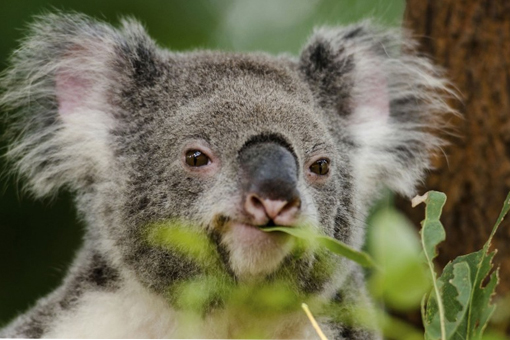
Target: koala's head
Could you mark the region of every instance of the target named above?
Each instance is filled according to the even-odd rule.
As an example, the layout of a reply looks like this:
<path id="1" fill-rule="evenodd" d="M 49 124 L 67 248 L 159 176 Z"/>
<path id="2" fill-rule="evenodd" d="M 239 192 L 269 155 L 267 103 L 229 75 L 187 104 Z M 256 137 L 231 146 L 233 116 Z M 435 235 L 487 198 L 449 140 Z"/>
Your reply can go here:
<path id="1" fill-rule="evenodd" d="M 437 91 L 445 86 L 427 61 L 412 54 L 412 45 L 395 32 L 371 27 L 368 23 L 346 28 L 317 30 L 298 58 L 268 55 L 209 52 L 174 53 L 158 48 L 137 23 L 127 20 L 119 30 L 79 15 L 48 15 L 33 24 L 31 34 L 12 60 L 13 65 L 3 79 L 4 93 L 0 103 L 13 112 L 12 132 L 20 135 L 13 141 L 9 154 L 28 181 L 28 186 L 37 196 L 45 196 L 64 186 L 76 193 L 78 207 L 89 225 L 89 240 L 119 265 L 136 274 L 142 282 L 156 289 L 162 289 L 173 280 L 193 275 L 197 269 L 190 262 L 170 250 L 151 246 L 143 236 L 145 226 L 158 221 L 181 220 L 196 225 L 215 242 L 229 272 L 241 280 L 264 277 L 278 270 L 287 259 L 290 251 L 289 239 L 285 235 L 263 232 L 259 227 L 309 225 L 358 248 L 362 245 L 364 215 L 380 188 L 385 185 L 409 197 L 429 164 L 428 157 L 439 141 L 428 133 L 436 127 L 437 111 L 449 111 Z M 312 259 L 298 268 L 304 281 Z"/>

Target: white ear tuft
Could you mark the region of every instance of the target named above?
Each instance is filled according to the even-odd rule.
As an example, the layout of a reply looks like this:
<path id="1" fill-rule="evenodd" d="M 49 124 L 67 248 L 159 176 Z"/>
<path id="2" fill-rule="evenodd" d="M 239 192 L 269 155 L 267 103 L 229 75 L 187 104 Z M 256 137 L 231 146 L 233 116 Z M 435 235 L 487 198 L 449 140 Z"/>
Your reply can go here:
<path id="1" fill-rule="evenodd" d="M 300 67 L 321 104 L 328 113 L 335 112 L 340 118 L 332 121 L 343 122 L 338 127 L 340 136 L 350 135 L 357 147 L 352 157 L 360 191 L 366 191 L 365 197 L 382 184 L 406 196 L 412 196 L 416 185 L 423 180 L 425 172 L 430 166 L 429 156 L 440 148 L 442 141 L 433 135 L 434 130 L 444 129 L 444 114 L 453 112 L 444 99 L 455 95 L 437 69 L 430 62 L 415 51 L 415 43 L 400 30 L 383 28 L 367 22 L 343 28 L 323 28 L 316 31 L 301 54 Z"/>
<path id="2" fill-rule="evenodd" d="M 72 45 L 61 53 L 60 59 L 56 61 L 55 80 L 55 93 L 58 104 L 58 112 L 64 118 L 72 113 L 85 109 L 105 109 L 107 105 L 106 95 L 109 87 L 115 80 L 111 70 L 111 64 L 115 58 L 114 44 L 113 37 L 100 39 L 86 35 L 72 39 Z"/>
<path id="3" fill-rule="evenodd" d="M 75 191 L 107 177 L 113 162 L 112 130 L 118 125 L 116 115 L 119 108 L 112 106 L 116 95 L 132 78 L 133 64 L 143 66 L 145 61 L 153 65 L 154 61 L 147 57 L 142 61 L 133 62 L 132 58 L 139 58 L 137 51 L 145 52 L 153 48 L 152 41 L 145 35 L 141 26 L 134 23 L 125 23 L 122 30 L 117 30 L 106 24 L 95 21 L 83 15 L 50 14 L 39 18 L 31 27 L 30 33 L 11 59 L 11 66 L 0 80 L 1 95 L 0 104 L 9 114 L 8 118 L 12 143 L 7 154 L 12 161 L 16 162 L 19 173 L 28 179 L 29 188 L 39 197 L 54 192 L 63 185 Z"/>
<path id="4" fill-rule="evenodd" d="M 351 124 L 370 122 L 377 124 L 385 124 L 390 116 L 390 97 L 388 91 L 388 82 L 384 73 L 381 69 L 381 63 L 374 57 L 366 56 L 366 58 L 360 58 L 356 60 L 356 65 L 354 85 L 352 95 L 352 106 L 353 112 L 350 117 Z"/>

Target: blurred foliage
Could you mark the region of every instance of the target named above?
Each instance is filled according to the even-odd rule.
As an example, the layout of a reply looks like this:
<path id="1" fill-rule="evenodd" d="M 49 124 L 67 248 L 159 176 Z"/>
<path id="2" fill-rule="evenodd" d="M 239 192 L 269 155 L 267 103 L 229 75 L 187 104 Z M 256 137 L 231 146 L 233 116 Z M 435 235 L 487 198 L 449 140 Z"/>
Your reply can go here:
<path id="1" fill-rule="evenodd" d="M 283 232 L 288 234 L 303 242 L 303 246 L 307 248 L 314 249 L 321 248 L 329 250 L 331 252 L 344 257 L 353 261 L 364 267 L 371 268 L 377 267 L 370 255 L 364 252 L 358 251 L 342 242 L 327 236 L 313 233 L 310 227 L 303 226 L 298 228 L 278 227 L 272 227 L 264 228 L 264 231 L 269 232 Z"/>
<path id="2" fill-rule="evenodd" d="M 255 1 L 241 0 L 146 0 L 142 1 L 136 0 L 0 0 L 0 71 L 6 67 L 8 54 L 17 47 L 17 41 L 23 37 L 24 29 L 33 16 L 54 10 L 78 11 L 116 24 L 121 16 L 132 16 L 142 21 L 158 43 L 173 50 L 183 50 L 201 48 L 235 50 L 262 50 L 274 53 L 297 53 L 314 26 L 342 24 L 372 17 L 383 23 L 399 25 L 404 7 L 404 0 L 259 0 Z M 0 184 L 0 325 L 6 323 L 16 314 L 25 310 L 38 298 L 46 294 L 57 286 L 81 241 L 83 225 L 78 222 L 72 203 L 71 195 L 65 193 L 52 200 L 35 201 L 21 191 L 22 184 L 16 184 L 14 178 L 3 176 Z M 0 172 L 5 173 L 7 166 L 0 158 Z M 0 144 L 1 154 L 6 144 Z M 4 127 L 0 126 L 0 134 Z"/>
<path id="3" fill-rule="evenodd" d="M 197 338 L 202 337 L 198 326 L 205 310 L 210 318 L 224 318 L 237 321 L 234 329 L 229 329 L 229 336 L 233 338 L 271 338 L 273 329 L 277 328 L 286 317 L 302 319 L 301 325 L 308 323 L 301 308 L 303 303 L 310 306 L 316 316 L 326 316 L 331 320 L 357 328 L 376 329 L 376 319 L 371 306 L 362 298 L 355 302 L 343 303 L 326 300 L 322 294 L 304 292 L 300 287 L 300 277 L 286 267 L 293 268 L 293 264 L 286 262 L 267 280 L 252 282 L 240 282 L 232 277 L 221 260 L 214 243 L 203 232 L 200 227 L 180 221 L 168 221 L 147 226 L 145 236 L 150 247 L 161 247 L 180 254 L 199 268 L 194 278 L 189 280 L 176 280 L 168 288 L 167 299 L 181 312 L 177 314 L 179 329 L 178 338 Z M 264 231 L 274 233 L 286 233 L 291 246 L 291 259 L 298 260 L 311 257 L 315 259 L 313 268 L 319 268 L 320 272 L 330 276 L 339 255 L 354 261 L 361 265 L 375 268 L 375 264 L 368 254 L 357 251 L 337 240 L 318 233 L 312 226 L 302 225 L 291 227 L 279 227 L 263 228 Z"/>
<path id="4" fill-rule="evenodd" d="M 182 255 L 200 268 L 192 280 L 177 280 L 168 287 L 168 299 L 182 312 L 177 315 L 181 332 L 178 337 L 201 337 L 196 326 L 206 310 L 209 316 L 236 320 L 236 331 L 228 334 L 235 338 L 270 338 L 272 329 L 286 316 L 304 318 L 299 307 L 304 303 L 311 306 L 316 316 L 356 328 L 374 329 L 378 323 L 386 338 L 398 340 L 423 339 L 423 331 L 409 323 L 390 314 L 391 310 L 402 312 L 416 310 L 421 304 L 425 338 L 432 340 L 476 339 L 504 339 L 504 335 L 497 333 L 498 324 L 509 323 L 508 303 L 503 299 L 495 315 L 496 306 L 492 300 L 497 283 L 498 269 L 494 270 L 491 261 L 495 253 L 489 251 L 491 241 L 501 222 L 510 209 L 510 193 L 504 203 L 503 208 L 483 249 L 457 258 L 447 264 L 440 274 L 433 261 L 437 254 L 437 246 L 447 238 L 440 219 L 446 196 L 443 192 L 430 191 L 413 199 L 413 204 L 426 203 L 425 214 L 419 238 L 417 232 L 404 216 L 391 206 L 377 209 L 370 219 L 372 226 L 367 244 L 367 251 L 375 257 L 375 262 L 367 253 L 357 251 L 339 241 L 321 234 L 310 225 L 262 228 L 267 232 L 285 233 L 290 239 L 292 259 L 313 256 L 323 272 L 330 272 L 339 260 L 337 256 L 342 256 L 370 269 L 368 287 L 377 304 L 375 313 L 363 298 L 347 302 L 328 301 L 320 294 L 306 293 L 299 289 L 298 278 L 293 271 L 278 269 L 269 280 L 261 282 L 239 282 L 231 277 L 221 260 L 214 244 L 197 226 L 177 221 L 168 221 L 147 226 L 145 236 L 150 247 L 162 247 Z M 487 335 L 483 335 L 492 316 L 492 322 Z"/>
<path id="5" fill-rule="evenodd" d="M 376 210 L 370 219 L 370 225 L 375 227 L 370 229 L 367 242 L 367 250 L 384 270 L 373 272 L 368 283 L 369 289 L 374 297 L 384 302 L 387 308 L 403 312 L 419 308 L 423 297 L 430 289 L 430 283 L 429 274 L 424 265 L 424 259 L 418 234 L 412 224 L 398 210 L 390 205 Z"/>

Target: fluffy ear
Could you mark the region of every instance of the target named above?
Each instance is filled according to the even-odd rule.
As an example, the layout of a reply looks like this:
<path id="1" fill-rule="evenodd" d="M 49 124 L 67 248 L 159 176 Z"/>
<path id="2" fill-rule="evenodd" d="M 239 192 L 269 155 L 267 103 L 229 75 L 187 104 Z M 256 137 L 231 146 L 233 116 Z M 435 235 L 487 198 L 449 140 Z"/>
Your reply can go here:
<path id="1" fill-rule="evenodd" d="M 30 26 L 29 35 L 11 58 L 11 65 L 0 80 L 1 91 L 0 104 L 8 113 L 8 137 L 10 144 L 7 156 L 16 163 L 20 174 L 28 179 L 29 186 L 36 196 L 40 196 L 55 192 L 59 187 L 67 186 L 74 191 L 104 178 L 113 161 L 111 132 L 119 123 L 119 119 L 123 114 L 115 103 L 118 95 L 128 82 L 132 82 L 137 75 L 142 74 L 147 77 L 154 71 L 155 47 L 140 26 L 134 22 L 124 21 L 122 30 L 117 30 L 106 24 L 100 23 L 81 15 L 52 14 L 41 17 Z"/>
<path id="2" fill-rule="evenodd" d="M 338 128 L 338 135 L 350 139 L 354 143 L 353 166 L 359 182 L 358 189 L 366 193 L 373 192 L 373 188 L 383 184 L 406 196 L 413 195 L 417 182 L 423 179 L 424 173 L 430 164 L 429 155 L 440 147 L 441 141 L 430 133 L 441 127 L 443 114 L 453 112 L 444 100 L 445 95 L 453 95 L 446 83 L 428 60 L 416 54 L 413 43 L 400 31 L 381 28 L 366 22 L 352 27 L 330 29 L 324 28 L 316 31 L 301 54 L 300 67 L 318 101 Z"/>

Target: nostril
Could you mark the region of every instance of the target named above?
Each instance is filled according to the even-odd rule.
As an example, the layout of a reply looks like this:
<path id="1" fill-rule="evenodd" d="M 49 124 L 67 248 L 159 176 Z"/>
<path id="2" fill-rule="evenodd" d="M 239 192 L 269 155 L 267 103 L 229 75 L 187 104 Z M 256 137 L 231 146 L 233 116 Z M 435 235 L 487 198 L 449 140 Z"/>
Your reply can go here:
<path id="1" fill-rule="evenodd" d="M 284 213 L 290 210 L 295 210 L 295 209 L 299 210 L 301 206 L 301 200 L 298 198 L 296 198 L 286 204 L 282 209 L 280 212 L 280 214 Z"/>
<path id="2" fill-rule="evenodd" d="M 295 224 L 298 218 L 300 212 L 301 206 L 301 199 L 297 198 L 287 203 L 282 207 L 277 216 L 275 216 L 274 221 L 277 225 L 288 226 Z"/>
<path id="3" fill-rule="evenodd" d="M 263 203 L 262 202 L 257 196 L 253 195 L 252 194 L 250 198 L 251 204 L 252 206 L 258 209 L 264 209 Z"/>
<path id="4" fill-rule="evenodd" d="M 263 201 L 255 194 L 250 194 L 246 197 L 244 206 L 246 211 L 253 219 L 252 224 L 265 224 L 267 221 L 267 216 Z"/>

